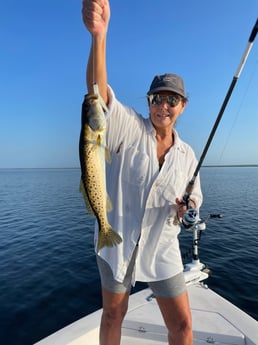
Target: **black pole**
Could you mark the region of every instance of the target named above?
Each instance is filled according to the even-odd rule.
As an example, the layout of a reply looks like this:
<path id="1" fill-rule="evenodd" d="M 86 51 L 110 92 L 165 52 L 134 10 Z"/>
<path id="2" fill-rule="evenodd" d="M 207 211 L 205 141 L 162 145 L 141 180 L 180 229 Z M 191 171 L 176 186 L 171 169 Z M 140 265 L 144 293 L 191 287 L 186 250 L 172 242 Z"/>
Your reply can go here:
<path id="1" fill-rule="evenodd" d="M 244 66 L 248 56 L 251 49 L 258 30 L 258 18 L 255 24 L 250 35 L 247 46 L 244 52 L 239 65 L 234 76 L 226 95 L 222 105 L 208 139 L 203 151 L 196 168 L 193 176 L 191 180 L 188 184 L 186 188 L 185 194 L 182 199 L 187 203 L 192 192 L 195 180 L 198 174 L 206 155 L 208 150 L 216 131 L 225 109 L 227 105 L 234 88 Z"/>

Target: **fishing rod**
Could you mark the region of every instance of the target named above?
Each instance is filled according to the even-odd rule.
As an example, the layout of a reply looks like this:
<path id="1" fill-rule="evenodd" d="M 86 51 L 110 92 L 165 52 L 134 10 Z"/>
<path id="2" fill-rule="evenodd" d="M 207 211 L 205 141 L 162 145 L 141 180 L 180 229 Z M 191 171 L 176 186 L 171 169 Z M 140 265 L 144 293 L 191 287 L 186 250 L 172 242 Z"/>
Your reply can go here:
<path id="1" fill-rule="evenodd" d="M 204 160 L 208 150 L 216 131 L 224 112 L 232 93 L 235 86 L 239 78 L 245 64 L 254 42 L 258 29 L 258 18 L 252 30 L 245 50 L 243 54 L 239 65 L 234 75 L 224 100 L 217 117 L 208 139 L 195 170 L 192 178 L 189 182 L 186 188 L 185 193 L 182 199 L 182 204 L 185 204 L 189 210 L 182 222 L 185 227 L 191 227 L 196 220 L 197 215 L 195 210 L 189 207 L 190 194 L 191 195 L 194 185 L 197 176 Z M 178 224 L 179 221 L 177 217 L 176 217 L 173 224 Z"/>

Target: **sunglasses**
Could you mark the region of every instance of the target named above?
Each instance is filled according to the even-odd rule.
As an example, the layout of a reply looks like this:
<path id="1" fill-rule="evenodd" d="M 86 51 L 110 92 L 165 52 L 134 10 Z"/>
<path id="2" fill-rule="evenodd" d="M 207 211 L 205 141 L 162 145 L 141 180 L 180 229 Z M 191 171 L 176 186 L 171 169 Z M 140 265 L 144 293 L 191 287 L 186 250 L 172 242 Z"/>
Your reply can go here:
<path id="1" fill-rule="evenodd" d="M 149 96 L 149 100 L 151 105 L 157 106 L 161 105 L 164 101 L 171 107 L 173 107 L 177 106 L 182 99 L 182 98 L 180 95 L 174 94 L 164 96 L 159 94 L 154 94 Z"/>

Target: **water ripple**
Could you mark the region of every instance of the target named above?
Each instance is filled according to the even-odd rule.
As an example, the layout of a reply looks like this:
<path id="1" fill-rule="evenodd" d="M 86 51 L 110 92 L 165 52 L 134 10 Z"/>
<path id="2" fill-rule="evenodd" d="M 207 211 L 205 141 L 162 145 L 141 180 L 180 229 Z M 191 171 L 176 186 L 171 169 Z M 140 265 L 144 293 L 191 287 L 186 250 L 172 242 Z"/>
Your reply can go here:
<path id="1" fill-rule="evenodd" d="M 87 215 L 82 198 L 78 190 L 80 173 L 78 169 L 40 170 L 0 170 L 0 207 L 1 211 L 0 226 L 0 343 L 7 345 L 29 345 L 62 327 L 99 308 L 101 304 L 100 286 L 93 248 L 93 228 L 94 220 Z M 257 236 L 258 232 L 257 211 L 258 190 L 254 188 L 258 183 L 257 168 L 204 168 L 201 172 L 204 197 L 202 215 L 209 213 L 224 213 L 224 218 L 217 220 L 210 220 L 200 242 L 201 259 L 210 266 L 213 273 L 208 282 L 209 286 L 253 316 L 258 320 L 257 295 L 253 292 L 257 290 L 258 275 Z M 183 253 L 191 244 L 191 235 L 183 230 L 180 239 Z"/>

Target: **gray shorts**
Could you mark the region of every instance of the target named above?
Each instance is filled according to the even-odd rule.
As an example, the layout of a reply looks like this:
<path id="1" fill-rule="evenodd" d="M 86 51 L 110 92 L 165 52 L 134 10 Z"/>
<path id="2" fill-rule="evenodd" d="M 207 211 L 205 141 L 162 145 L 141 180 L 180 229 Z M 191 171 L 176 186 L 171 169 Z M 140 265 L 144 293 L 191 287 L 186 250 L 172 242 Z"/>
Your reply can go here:
<path id="1" fill-rule="evenodd" d="M 128 267 L 126 275 L 122 283 L 119 282 L 114 279 L 112 271 L 108 263 L 99 256 L 96 254 L 98 267 L 100 275 L 102 287 L 111 292 L 116 293 L 123 293 L 130 292 L 131 288 L 131 284 L 132 276 L 135 260 L 136 250 Z M 178 296 L 182 294 L 186 291 L 186 286 L 183 272 L 182 272 L 172 277 L 164 280 L 149 282 L 147 283 L 150 288 L 153 292 L 156 297 L 163 298 L 169 298 Z"/>

